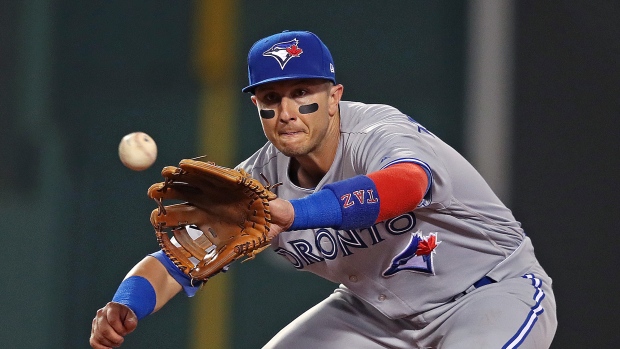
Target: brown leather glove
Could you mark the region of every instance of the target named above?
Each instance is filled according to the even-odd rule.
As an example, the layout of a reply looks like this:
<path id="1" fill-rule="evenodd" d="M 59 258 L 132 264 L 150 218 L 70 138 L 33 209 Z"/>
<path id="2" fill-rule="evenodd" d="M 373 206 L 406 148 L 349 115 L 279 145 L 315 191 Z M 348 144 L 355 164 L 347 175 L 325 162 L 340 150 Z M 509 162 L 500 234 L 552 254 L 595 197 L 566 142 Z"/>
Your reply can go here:
<path id="1" fill-rule="evenodd" d="M 251 259 L 270 244 L 270 219 L 269 202 L 277 197 L 271 190 L 275 186 L 265 185 L 252 178 L 244 171 L 218 166 L 211 162 L 184 159 L 179 162 L 179 167 L 167 166 L 161 172 L 166 181 L 153 184 L 148 191 L 148 195 L 156 201 L 159 207 L 151 212 L 151 222 L 154 226 L 158 242 L 161 248 L 176 266 L 193 280 L 206 280 L 226 267 L 241 256 L 245 256 Z M 203 232 L 197 239 L 192 238 L 185 229 L 188 225 Z M 162 201 L 166 199 L 180 200 L 185 202 L 165 206 Z M 173 234 L 180 246 L 173 244 L 170 239 L 169 233 Z"/>

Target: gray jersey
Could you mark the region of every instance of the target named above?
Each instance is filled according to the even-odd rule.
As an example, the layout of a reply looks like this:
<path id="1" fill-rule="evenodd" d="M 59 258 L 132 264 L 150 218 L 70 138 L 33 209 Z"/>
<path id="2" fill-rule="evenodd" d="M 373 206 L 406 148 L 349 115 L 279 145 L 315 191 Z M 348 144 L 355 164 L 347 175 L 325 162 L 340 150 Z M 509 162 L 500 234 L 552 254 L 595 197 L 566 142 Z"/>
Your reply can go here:
<path id="1" fill-rule="evenodd" d="M 341 133 L 336 157 L 328 172 L 315 189 L 301 188 L 292 183 L 288 177 L 289 159 L 269 143 L 239 165 L 257 179 L 262 174 L 272 183 L 283 182 L 276 190 L 280 198 L 289 200 L 307 196 L 329 183 L 376 171 L 399 162 L 414 162 L 426 169 L 430 179 L 430 186 L 424 199 L 416 210 L 362 229 L 342 230 L 327 228 L 283 232 L 273 240 L 272 245 L 276 252 L 291 262 L 296 269 L 312 272 L 341 285 L 376 308 L 388 317 L 398 318 L 427 311 L 447 302 L 486 275 L 498 281 L 508 277 L 520 276 L 536 262 L 531 243 L 512 214 L 495 195 L 477 171 L 456 151 L 422 126 L 393 107 L 342 101 L 340 105 Z M 426 248 L 428 253 L 419 253 L 420 248 Z"/>

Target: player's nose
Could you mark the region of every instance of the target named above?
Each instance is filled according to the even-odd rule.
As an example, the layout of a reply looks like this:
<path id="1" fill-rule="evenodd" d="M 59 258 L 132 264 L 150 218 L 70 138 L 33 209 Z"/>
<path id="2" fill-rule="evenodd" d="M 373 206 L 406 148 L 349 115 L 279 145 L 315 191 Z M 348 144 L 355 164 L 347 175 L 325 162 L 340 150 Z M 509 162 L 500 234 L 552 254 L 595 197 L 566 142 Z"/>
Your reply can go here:
<path id="1" fill-rule="evenodd" d="M 286 122 L 297 119 L 297 110 L 298 106 L 296 102 L 288 97 L 283 97 L 280 103 L 280 110 L 279 117 L 281 121 Z"/>

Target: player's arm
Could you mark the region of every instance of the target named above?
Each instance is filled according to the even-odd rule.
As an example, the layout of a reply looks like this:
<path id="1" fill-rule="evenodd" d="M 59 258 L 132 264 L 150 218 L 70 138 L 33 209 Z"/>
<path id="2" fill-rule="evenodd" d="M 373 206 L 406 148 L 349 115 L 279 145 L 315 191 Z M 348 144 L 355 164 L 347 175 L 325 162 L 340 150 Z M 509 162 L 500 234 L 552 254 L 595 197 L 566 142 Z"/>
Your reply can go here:
<path id="1" fill-rule="evenodd" d="M 98 310 L 96 316 L 93 320 L 91 329 L 90 344 L 94 349 L 100 349 L 121 346 L 125 336 L 133 331 L 137 326 L 138 320 L 158 310 L 162 307 L 184 287 L 171 275 L 163 263 L 153 256 L 147 256 L 133 267 L 121 283 L 112 301 L 102 308 Z"/>
<path id="2" fill-rule="evenodd" d="M 284 230 L 294 230 L 325 227 L 330 227 L 340 229 L 348 229 L 363 228 L 410 211 L 418 206 L 430 188 L 430 174 L 420 165 L 413 163 L 398 163 L 378 171 L 329 184 L 319 191 L 302 199 L 292 200 L 287 203 L 282 200 L 275 200 L 270 203 L 274 223 Z"/>

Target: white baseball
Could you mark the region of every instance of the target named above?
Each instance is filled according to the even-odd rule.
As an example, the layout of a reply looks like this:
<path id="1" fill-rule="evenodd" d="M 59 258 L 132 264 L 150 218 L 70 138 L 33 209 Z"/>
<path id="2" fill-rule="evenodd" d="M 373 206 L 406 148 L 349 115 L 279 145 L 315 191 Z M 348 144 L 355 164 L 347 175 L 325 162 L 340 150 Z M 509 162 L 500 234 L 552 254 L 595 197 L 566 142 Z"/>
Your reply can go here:
<path id="1" fill-rule="evenodd" d="M 157 155 L 157 146 L 154 140 L 147 134 L 143 132 L 133 132 L 123 137 L 119 145 L 119 156 L 122 163 L 131 170 L 140 171 L 147 169 L 155 162 Z"/>

